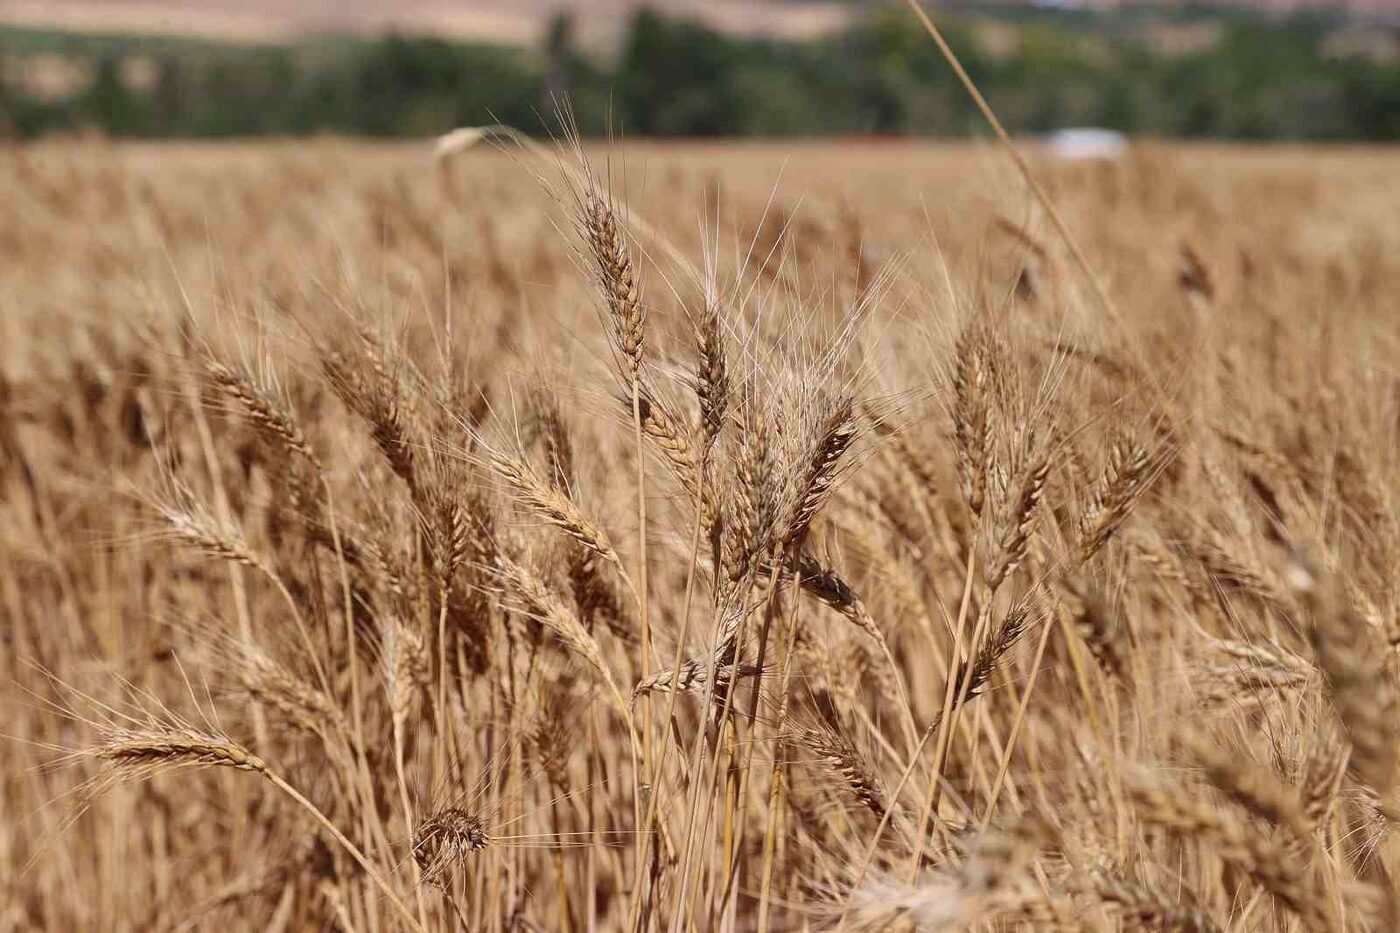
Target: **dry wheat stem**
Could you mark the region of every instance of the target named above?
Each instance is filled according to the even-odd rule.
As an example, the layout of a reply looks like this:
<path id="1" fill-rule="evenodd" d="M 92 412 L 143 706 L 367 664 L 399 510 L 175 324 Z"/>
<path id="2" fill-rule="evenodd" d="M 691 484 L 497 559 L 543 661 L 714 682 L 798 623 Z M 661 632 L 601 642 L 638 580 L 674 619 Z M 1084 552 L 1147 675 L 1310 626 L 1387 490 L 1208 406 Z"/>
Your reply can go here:
<path id="1" fill-rule="evenodd" d="M 266 761 L 234 742 L 224 737 L 187 728 L 162 728 L 147 730 L 113 729 L 91 753 L 122 768 L 148 771 L 185 765 L 226 767 L 257 773 L 286 795 L 332 835 L 365 872 L 409 925 L 422 933 L 427 932 L 363 853 L 309 800 L 268 766 Z"/>

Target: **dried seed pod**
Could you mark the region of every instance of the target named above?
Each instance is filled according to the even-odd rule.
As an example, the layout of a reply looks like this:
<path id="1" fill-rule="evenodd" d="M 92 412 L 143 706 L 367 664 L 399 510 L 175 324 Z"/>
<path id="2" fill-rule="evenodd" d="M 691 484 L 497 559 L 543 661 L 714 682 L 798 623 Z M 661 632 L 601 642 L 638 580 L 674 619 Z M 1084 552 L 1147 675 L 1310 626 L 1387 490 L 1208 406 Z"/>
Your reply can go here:
<path id="1" fill-rule="evenodd" d="M 1091 501 L 1080 516 L 1078 549 L 1080 562 L 1087 562 L 1099 552 L 1128 517 L 1152 480 L 1154 459 L 1145 448 L 1130 441 L 1125 440 L 1114 443 L 1110 449 L 1108 460 Z"/>
<path id="2" fill-rule="evenodd" d="M 796 485 L 797 492 L 783 538 L 787 545 L 800 545 L 806 535 L 812 521 L 825 502 L 837 477 L 843 457 L 856 439 L 858 427 L 852 400 L 847 396 L 832 402 L 812 440 L 801 475 Z"/>
<path id="3" fill-rule="evenodd" d="M 1397 706 L 1396 686 L 1386 667 L 1384 646 L 1375 631 L 1351 611 L 1350 605 L 1343 597 L 1335 576 L 1299 557 L 1289 570 L 1289 583 L 1309 613 L 1311 626 L 1309 633 L 1335 709 L 1353 747 L 1350 762 L 1354 775 L 1384 797 L 1394 788 L 1400 745 L 1395 723 Z"/>
<path id="4" fill-rule="evenodd" d="M 485 849 L 490 843 L 483 820 L 477 815 L 459 807 L 450 807 L 436 812 L 420 823 L 414 834 L 412 852 L 424 883 L 445 887 L 450 883 L 455 872 L 471 854 Z"/>
<path id="5" fill-rule="evenodd" d="M 639 379 L 643 360 L 646 311 L 641 301 L 638 278 L 612 202 L 595 190 L 589 190 L 583 198 L 580 221 L 586 243 L 594 260 L 597 281 L 607 304 L 613 339 L 625 366 L 625 375 L 633 382 Z"/>
<path id="6" fill-rule="evenodd" d="M 836 775 L 845 791 L 879 819 L 886 813 L 888 798 L 881 779 L 864 755 L 845 736 L 826 726 L 799 729 L 793 740 Z"/>

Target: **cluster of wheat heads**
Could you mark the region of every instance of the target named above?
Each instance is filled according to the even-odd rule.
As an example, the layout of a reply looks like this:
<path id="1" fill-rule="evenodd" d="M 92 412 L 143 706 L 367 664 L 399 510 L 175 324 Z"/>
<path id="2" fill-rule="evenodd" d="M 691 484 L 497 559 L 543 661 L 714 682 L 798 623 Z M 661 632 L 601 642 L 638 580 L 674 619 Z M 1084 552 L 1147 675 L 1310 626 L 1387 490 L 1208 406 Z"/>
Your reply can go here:
<path id="1" fill-rule="evenodd" d="M 661 198 L 571 168 L 551 201 L 518 162 L 484 153 L 426 171 L 419 156 L 321 142 L 310 151 L 143 152 L 171 172 L 151 175 L 117 149 L 55 146 L 5 151 L 0 169 L 15 206 L 0 228 L 11 263 L 0 277 L 7 348 L 0 391 L 0 585 L 4 646 L 0 929 L 959 930 L 1385 931 L 1396 929 L 1395 557 L 1396 322 L 1386 315 L 1400 276 L 1382 206 L 1299 162 L 1203 176 L 1190 156 L 1149 150 L 1110 170 L 1042 169 L 1120 305 L 1122 328 L 1106 327 L 1062 249 L 1016 198 L 977 200 L 934 178 L 942 203 L 911 205 L 898 185 L 805 205 L 718 183 L 763 163 L 757 153 L 641 154 L 664 165 Z M 842 173 L 820 151 L 795 162 L 818 191 Z M 857 150 L 858 165 L 878 175 L 883 153 Z"/>

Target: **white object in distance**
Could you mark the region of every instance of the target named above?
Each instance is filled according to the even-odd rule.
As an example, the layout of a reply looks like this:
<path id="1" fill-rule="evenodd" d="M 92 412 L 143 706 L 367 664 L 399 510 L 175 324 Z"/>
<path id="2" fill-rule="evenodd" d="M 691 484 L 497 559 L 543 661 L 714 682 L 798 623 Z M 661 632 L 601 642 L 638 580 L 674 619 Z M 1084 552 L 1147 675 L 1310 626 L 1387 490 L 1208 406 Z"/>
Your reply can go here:
<path id="1" fill-rule="evenodd" d="M 1122 157 L 1128 149 L 1128 138 L 1118 131 L 1099 128 L 1065 128 L 1052 133 L 1046 138 L 1051 152 L 1056 158 L 1072 161 L 1111 161 Z"/>

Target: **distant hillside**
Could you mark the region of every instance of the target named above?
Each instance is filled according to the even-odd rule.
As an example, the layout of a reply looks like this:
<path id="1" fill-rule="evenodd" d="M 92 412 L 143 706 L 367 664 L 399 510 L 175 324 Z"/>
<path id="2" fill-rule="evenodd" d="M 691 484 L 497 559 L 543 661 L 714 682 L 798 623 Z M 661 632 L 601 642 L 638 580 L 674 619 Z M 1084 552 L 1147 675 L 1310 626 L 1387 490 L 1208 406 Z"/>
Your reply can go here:
<path id="1" fill-rule="evenodd" d="M 156 33 L 263 42 L 285 42 L 313 32 L 379 33 L 388 30 L 437 34 L 454 38 L 513 44 L 536 43 L 553 14 L 562 11 L 574 14 L 584 37 L 616 36 L 637 8 L 650 7 L 666 16 L 692 19 L 729 34 L 805 38 L 834 33 L 848 26 L 862 9 L 899 0 L 0 0 L 0 24 L 50 27 L 81 32 L 108 31 L 149 34 Z M 1400 19 L 1400 0 L 1231 0 L 1223 5 L 1268 10 L 1325 9 Z M 1201 6 L 1198 0 L 957 0 L 960 9 L 1021 7 L 1094 8 Z"/>
<path id="2" fill-rule="evenodd" d="M 0 0 L 0 24 L 55 27 L 77 31 L 112 31 L 173 34 L 276 42 L 315 32 L 375 33 L 390 30 L 433 33 L 456 38 L 515 43 L 535 42 L 554 13 L 563 11 L 575 14 L 586 31 L 600 34 L 620 31 L 637 8 L 647 6 L 669 16 L 687 17 L 733 34 L 800 38 L 834 32 L 848 25 L 858 4 L 833 0 L 469 0 L 177 0 Z"/>

